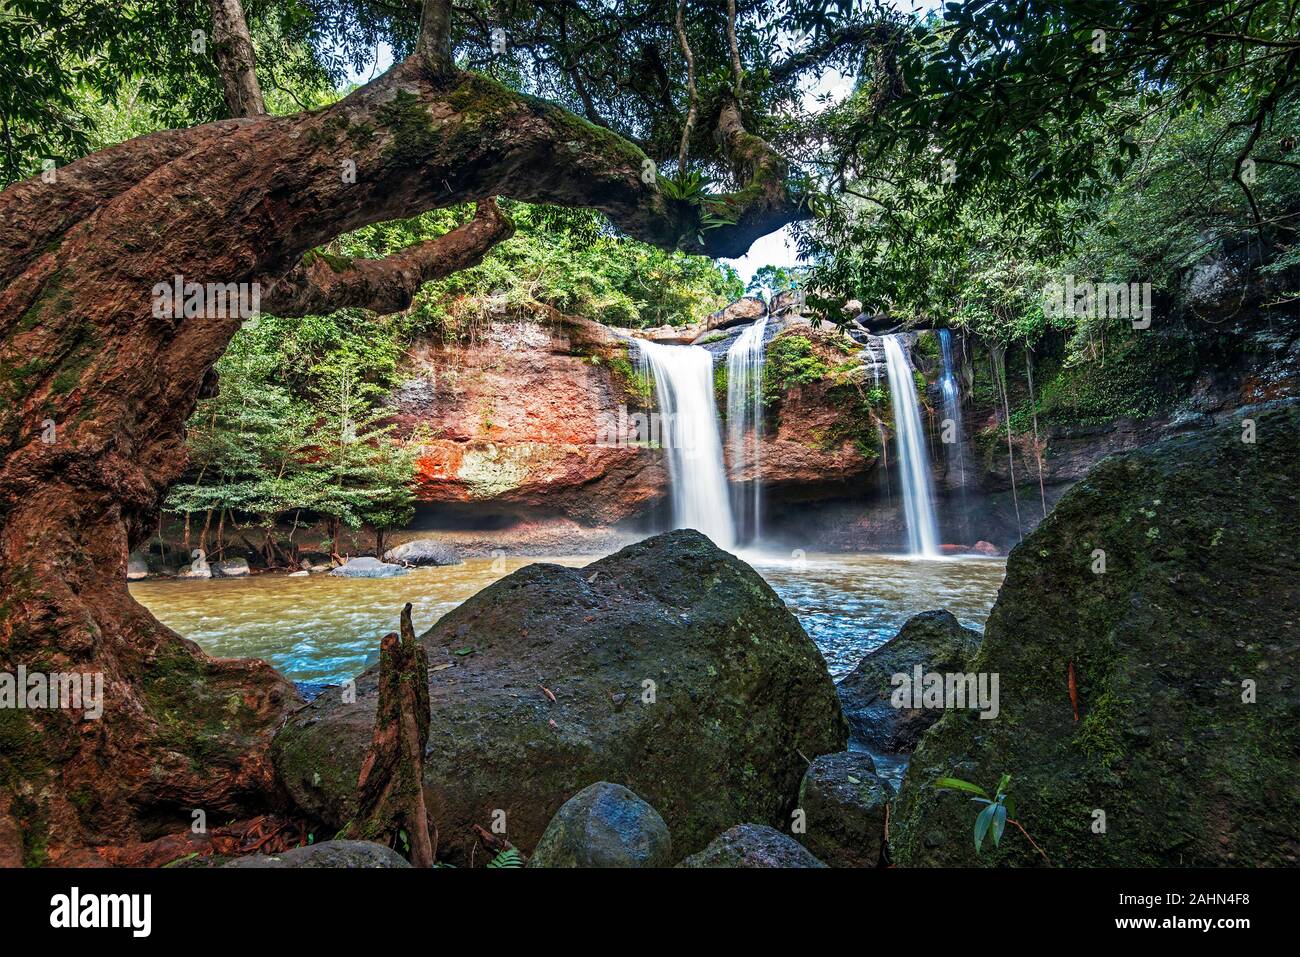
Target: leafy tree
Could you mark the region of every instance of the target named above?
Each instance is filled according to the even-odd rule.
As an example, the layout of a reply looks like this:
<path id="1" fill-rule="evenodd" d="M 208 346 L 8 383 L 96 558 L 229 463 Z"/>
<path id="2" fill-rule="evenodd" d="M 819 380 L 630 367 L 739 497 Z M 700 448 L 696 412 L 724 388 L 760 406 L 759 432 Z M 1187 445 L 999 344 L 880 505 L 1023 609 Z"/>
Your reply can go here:
<path id="1" fill-rule="evenodd" d="M 800 287 L 803 279 L 803 270 L 797 267 L 787 267 L 764 265 L 755 271 L 745 292 L 766 292 L 769 298 L 779 293 Z"/>
<path id="2" fill-rule="evenodd" d="M 390 412 L 378 405 L 383 390 L 365 381 L 355 366 L 354 358 L 336 354 L 316 368 L 318 381 L 313 409 L 320 416 L 308 438 L 317 466 L 312 483 L 314 510 L 329 518 L 331 548 L 338 552 L 340 527 L 359 528 L 366 524 L 376 530 L 376 549 L 382 555 L 385 531 L 409 523 L 414 511 L 414 496 L 410 490 L 414 460 L 411 452 L 396 445 L 388 436 L 394 426 L 384 423 Z"/>

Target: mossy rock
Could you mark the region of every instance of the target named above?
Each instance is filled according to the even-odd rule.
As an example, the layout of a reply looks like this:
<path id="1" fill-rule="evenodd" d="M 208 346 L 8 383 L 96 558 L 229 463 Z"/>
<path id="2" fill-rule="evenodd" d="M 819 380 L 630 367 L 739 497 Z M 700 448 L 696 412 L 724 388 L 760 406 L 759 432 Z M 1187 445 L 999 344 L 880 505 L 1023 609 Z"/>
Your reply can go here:
<path id="1" fill-rule="evenodd" d="M 885 843 L 887 807 L 894 795 L 889 783 L 877 775 L 873 760 L 867 752 L 848 751 L 817 757 L 809 767 L 800 789 L 799 808 L 803 811 L 805 827 L 797 835 L 799 841 L 816 857 L 830 867 L 853 868 L 871 868 L 881 865 Z"/>
<path id="2" fill-rule="evenodd" d="M 1015 828 L 977 857 L 971 834 L 977 807 L 963 794 L 935 789 L 936 778 L 953 775 L 990 789 L 1007 773 L 1018 819 L 1055 866 L 1294 866 L 1300 858 L 1300 774 L 1296 774 L 1300 745 L 1300 491 L 1300 401 L 1242 409 L 1221 426 L 1108 458 L 1066 494 L 1046 520 L 1008 558 L 1007 575 L 971 670 L 1000 675 L 1000 713 L 986 721 L 973 712 L 950 711 L 924 735 L 907 773 L 891 824 L 891 850 L 898 865 L 1042 864 L 1044 859 Z M 1254 420 L 1255 442 L 1243 442 L 1243 419 Z M 1078 709 L 1076 721 L 1070 686 L 1072 669 Z"/>
<path id="3" fill-rule="evenodd" d="M 769 826 L 747 824 L 734 826 L 721 834 L 703 850 L 683 860 L 678 866 L 683 868 L 702 869 L 826 868 L 825 864 L 791 837 Z"/>
<path id="4" fill-rule="evenodd" d="M 477 840 L 472 825 L 490 828 L 504 810 L 507 840 L 531 851 L 562 803 L 595 781 L 619 781 L 653 806 L 670 828 L 676 856 L 692 854 L 733 823 L 788 821 L 808 759 L 845 748 L 848 730 L 822 656 L 794 617 L 758 573 L 693 530 L 655 536 L 580 569 L 544 564 L 529 565 L 485 589 L 441 619 L 421 640 L 429 652 L 432 720 L 424 777 L 429 810 L 438 828 L 440 851 L 453 863 L 464 863 Z M 373 668 L 358 678 L 355 703 L 344 703 L 334 688 L 294 715 L 274 741 L 274 763 L 289 793 L 302 809 L 336 829 L 352 818 L 358 772 L 370 742 L 378 677 Z"/>

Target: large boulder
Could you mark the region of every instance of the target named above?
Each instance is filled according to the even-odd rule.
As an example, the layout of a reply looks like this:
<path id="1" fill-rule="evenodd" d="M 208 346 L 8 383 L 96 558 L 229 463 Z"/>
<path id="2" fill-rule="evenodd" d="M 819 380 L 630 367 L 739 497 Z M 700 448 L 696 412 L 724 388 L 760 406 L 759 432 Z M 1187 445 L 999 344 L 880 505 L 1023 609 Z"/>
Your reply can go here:
<path id="1" fill-rule="evenodd" d="M 671 837 L 667 826 L 656 810 L 624 786 L 598 781 L 581 791 L 562 806 L 545 830 L 529 862 L 528 867 L 611 868 L 665 867 L 672 865 Z"/>
<path id="2" fill-rule="evenodd" d="M 344 564 L 330 570 L 329 575 L 338 577 L 361 578 L 388 578 L 408 574 L 408 569 L 400 565 L 383 562 L 373 557 L 359 557 L 351 559 Z"/>
<path id="3" fill-rule="evenodd" d="M 1044 860 L 1017 829 L 1009 826 L 1000 846 L 976 855 L 971 832 L 978 808 L 963 794 L 935 789 L 935 779 L 951 775 L 991 789 L 1008 773 L 1018 821 L 1056 866 L 1295 866 L 1300 860 L 1300 776 L 1296 772 L 1300 741 L 1300 485 L 1300 402 L 1292 401 L 1239 410 L 1233 422 L 1106 459 L 1067 493 L 1043 523 L 1009 556 L 1006 578 L 972 669 L 1000 674 L 1000 709 L 996 720 L 982 720 L 973 712 L 949 712 L 925 735 L 911 762 L 890 824 L 893 859 L 902 865 L 1035 864 Z"/>
<path id="4" fill-rule="evenodd" d="M 720 835 L 703 850 L 683 860 L 678 866 L 685 868 L 710 868 L 721 869 L 744 868 L 823 868 L 827 866 L 791 837 L 766 825 L 743 824 L 731 828 Z"/>
<path id="5" fill-rule="evenodd" d="M 226 868 L 261 869 L 302 868 L 410 868 L 409 862 L 398 853 L 387 846 L 372 842 L 353 840 L 332 840 L 288 850 L 274 855 L 255 854 L 237 858 L 221 865 Z"/>
<path id="6" fill-rule="evenodd" d="M 722 830 L 741 821 L 787 821 L 805 766 L 804 757 L 845 749 L 847 728 L 821 654 L 777 595 L 751 568 L 695 531 L 682 530 L 647 539 L 581 569 L 533 563 L 494 583 L 442 618 L 421 640 L 429 652 L 432 722 L 425 767 L 426 796 L 443 852 L 454 862 L 464 860 L 477 839 L 472 825 L 488 827 L 505 811 L 509 841 L 530 851 L 564 801 L 594 781 L 619 780 L 657 808 L 671 830 L 678 855 L 696 852 Z M 276 738 L 273 750 L 277 769 L 291 796 L 306 811 L 337 828 L 351 820 L 358 772 L 372 735 L 378 676 L 373 667 L 358 678 L 355 703 L 344 703 L 334 688 L 293 716 Z"/>
<path id="7" fill-rule="evenodd" d="M 746 296 L 734 301 L 723 308 L 709 315 L 704 322 L 705 330 L 724 329 L 732 326 L 751 323 L 767 313 L 766 303 L 760 298 Z"/>
<path id="8" fill-rule="evenodd" d="M 384 562 L 401 565 L 420 566 L 447 566 L 461 563 L 462 559 L 456 549 L 452 546 L 434 539 L 420 539 L 401 544 L 387 551 L 383 556 Z"/>
<path id="9" fill-rule="evenodd" d="M 887 782 L 878 776 L 872 758 L 866 752 L 841 752 L 818 757 L 810 765 L 801 786 L 798 804 L 804 815 L 805 828 L 797 837 L 819 860 L 832 867 L 876 867 L 881 863 L 885 842 L 886 808 L 893 796 L 893 790 Z"/>
<path id="10" fill-rule="evenodd" d="M 917 666 L 925 673 L 965 673 L 982 640 L 979 633 L 962 626 L 950 612 L 940 610 L 920 613 L 907 621 L 895 637 L 870 653 L 839 683 L 837 690 L 854 739 L 868 748 L 884 753 L 909 753 L 914 750 L 921 736 L 944 713 L 939 709 L 893 707 L 892 699 L 896 687 L 892 677 L 900 673 L 912 680 Z"/>

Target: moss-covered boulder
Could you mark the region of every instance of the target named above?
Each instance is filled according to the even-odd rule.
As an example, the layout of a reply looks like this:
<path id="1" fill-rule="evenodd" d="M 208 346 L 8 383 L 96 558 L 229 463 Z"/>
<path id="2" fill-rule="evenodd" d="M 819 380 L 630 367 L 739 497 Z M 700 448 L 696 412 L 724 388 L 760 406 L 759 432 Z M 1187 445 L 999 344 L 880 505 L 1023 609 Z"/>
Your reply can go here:
<path id="1" fill-rule="evenodd" d="M 631 868 L 672 866 L 671 834 L 662 818 L 651 806 L 625 787 L 607 782 L 599 782 L 584 789 L 563 805 L 547 827 L 527 865 L 531 868 Z"/>
<path id="2" fill-rule="evenodd" d="M 876 867 L 881 863 L 885 844 L 886 808 L 894 794 L 888 782 L 877 776 L 873 760 L 867 752 L 852 751 L 820 756 L 811 763 L 802 782 L 798 804 L 804 815 L 804 826 L 797 837 L 817 858 L 831 867 Z"/>
<path id="3" fill-rule="evenodd" d="M 893 859 L 901 865 L 1037 864 L 1044 860 L 1014 826 L 998 846 L 976 855 L 971 831 L 978 808 L 963 794 L 935 789 L 936 778 L 953 775 L 991 790 L 1008 773 L 1018 820 L 1055 866 L 1296 865 L 1300 844 L 1295 808 L 1300 807 L 1300 586 L 1300 405 L 1295 400 L 1240 410 L 1233 422 L 1104 460 L 1069 492 L 1037 530 L 1013 551 L 973 669 L 1000 674 L 1000 712 L 995 720 L 981 720 L 975 712 L 949 712 L 925 734 L 912 760 L 890 824 Z"/>
<path id="4" fill-rule="evenodd" d="M 827 867 L 793 838 L 769 826 L 747 824 L 734 826 L 721 834 L 703 850 L 683 860 L 678 867 L 694 869 L 777 868 L 822 868 Z"/>
<path id="5" fill-rule="evenodd" d="M 923 612 L 910 618 L 895 637 L 870 653 L 838 684 L 837 690 L 854 739 L 868 748 L 885 753 L 909 753 L 914 750 L 922 733 L 940 718 L 943 711 L 935 709 L 893 707 L 892 698 L 897 686 L 892 680 L 896 674 L 912 677 L 917 666 L 925 673 L 965 673 L 981 641 L 981 635 L 974 630 L 963 627 L 951 613 L 941 610 Z"/>
<path id="6" fill-rule="evenodd" d="M 669 825 L 678 857 L 697 851 L 722 830 L 741 821 L 788 821 L 808 757 L 845 749 L 847 728 L 821 654 L 776 594 L 753 570 L 694 531 L 677 531 L 646 540 L 580 569 L 544 564 L 529 565 L 483 590 L 439 621 L 421 640 L 429 652 L 432 722 L 425 767 L 426 802 L 439 831 L 439 850 L 454 863 L 465 859 L 477 839 L 474 827 L 505 823 L 509 841 L 531 851 L 561 804 L 594 781 L 620 781 L 652 805 Z M 357 679 L 355 703 L 344 703 L 339 688 L 327 692 L 288 722 L 273 744 L 277 771 L 295 802 L 330 826 L 341 827 L 353 816 L 355 786 L 374 720 L 377 674 L 372 668 Z"/>

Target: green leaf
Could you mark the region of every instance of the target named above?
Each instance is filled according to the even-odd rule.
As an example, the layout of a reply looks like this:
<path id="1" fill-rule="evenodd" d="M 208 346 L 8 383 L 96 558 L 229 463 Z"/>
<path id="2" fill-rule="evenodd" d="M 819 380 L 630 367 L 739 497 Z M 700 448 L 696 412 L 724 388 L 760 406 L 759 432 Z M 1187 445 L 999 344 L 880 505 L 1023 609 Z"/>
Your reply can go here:
<path id="1" fill-rule="evenodd" d="M 935 786 L 941 789 L 954 790 L 972 794 L 987 798 L 988 794 L 984 789 L 972 783 L 960 779 L 949 777 L 944 777 L 939 779 L 935 782 Z"/>
<path id="2" fill-rule="evenodd" d="M 1005 828 L 1007 820 L 1007 810 L 1003 804 L 999 803 L 992 806 L 993 812 L 991 834 L 995 846 L 1000 845 L 1000 840 Z"/>
<path id="3" fill-rule="evenodd" d="M 998 805 L 990 804 L 981 811 L 976 820 L 974 827 L 974 840 L 977 853 L 981 850 L 982 844 L 992 824 Z"/>

